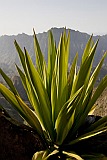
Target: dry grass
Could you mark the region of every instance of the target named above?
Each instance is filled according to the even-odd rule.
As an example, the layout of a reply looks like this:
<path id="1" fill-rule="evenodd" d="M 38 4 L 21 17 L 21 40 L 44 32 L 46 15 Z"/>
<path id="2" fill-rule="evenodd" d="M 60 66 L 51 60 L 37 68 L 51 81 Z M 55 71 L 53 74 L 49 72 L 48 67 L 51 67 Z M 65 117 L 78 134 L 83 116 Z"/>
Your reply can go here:
<path id="1" fill-rule="evenodd" d="M 107 90 L 106 88 L 99 98 L 96 103 L 97 106 L 95 112 L 94 113 L 95 115 L 106 116 L 107 114 Z"/>

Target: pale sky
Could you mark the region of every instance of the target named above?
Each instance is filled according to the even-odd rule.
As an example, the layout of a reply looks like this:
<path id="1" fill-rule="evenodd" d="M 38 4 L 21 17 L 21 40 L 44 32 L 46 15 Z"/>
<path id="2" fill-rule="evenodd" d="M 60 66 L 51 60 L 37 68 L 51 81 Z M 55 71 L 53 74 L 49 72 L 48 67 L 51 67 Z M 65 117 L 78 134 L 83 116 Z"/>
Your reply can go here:
<path id="1" fill-rule="evenodd" d="M 49 29 L 53 27 L 64 27 L 72 29 L 77 30 L 91 34 L 93 33 L 96 34 L 107 34 L 107 0 L 0 0 L 0 36 L 3 35 L 16 35 L 19 33 L 25 33 L 30 35 L 34 34 L 33 33 L 32 29 L 35 28 L 36 32 L 38 33 L 46 31 Z"/>

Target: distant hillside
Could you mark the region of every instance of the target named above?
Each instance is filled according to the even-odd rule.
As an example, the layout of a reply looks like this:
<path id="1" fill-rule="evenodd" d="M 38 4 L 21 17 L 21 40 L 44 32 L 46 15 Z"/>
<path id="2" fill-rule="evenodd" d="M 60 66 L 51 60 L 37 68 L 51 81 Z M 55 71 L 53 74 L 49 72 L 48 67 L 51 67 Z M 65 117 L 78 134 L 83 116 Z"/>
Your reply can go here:
<path id="1" fill-rule="evenodd" d="M 0 67 L 7 73 L 11 75 L 12 74 L 14 74 L 15 70 L 14 65 L 15 63 L 19 64 L 19 60 L 18 57 L 14 44 L 14 40 L 17 40 L 22 49 L 23 48 L 25 47 L 31 55 L 31 56 L 34 61 L 33 39 L 33 36 L 23 33 L 21 34 L 9 36 L 5 35 L 0 37 Z M 70 29 L 71 38 L 70 47 L 70 53 L 69 62 L 71 62 L 76 52 L 80 53 L 79 54 L 78 64 L 80 63 L 80 59 L 88 39 L 89 39 L 90 35 L 86 33 L 82 33 L 78 31 L 72 30 Z M 97 49 L 97 53 L 95 59 L 94 65 L 96 65 L 102 56 L 102 55 L 107 49 L 107 35 L 103 35 L 105 36 L 93 36 L 94 41 L 96 41 L 99 37 L 100 39 L 99 44 Z M 47 53 L 48 47 L 47 49 L 48 39 L 48 32 L 45 32 L 37 34 L 37 37 L 39 41 L 41 48 L 44 54 L 45 59 L 47 60 Z M 52 28 L 52 31 L 57 44 L 58 44 L 59 38 L 61 33 L 63 32 L 64 28 Z M 104 66 L 104 70 L 107 71 L 107 64 L 105 61 Z M 68 33 L 68 30 L 67 31 Z"/>

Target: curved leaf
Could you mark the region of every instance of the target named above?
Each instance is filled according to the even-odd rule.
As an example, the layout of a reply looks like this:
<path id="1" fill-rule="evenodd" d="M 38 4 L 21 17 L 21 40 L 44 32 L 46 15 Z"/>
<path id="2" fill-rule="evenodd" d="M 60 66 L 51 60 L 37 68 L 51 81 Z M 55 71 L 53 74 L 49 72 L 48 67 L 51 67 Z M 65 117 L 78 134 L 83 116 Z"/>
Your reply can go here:
<path id="1" fill-rule="evenodd" d="M 77 154 L 76 153 L 71 151 L 72 152 L 69 152 L 63 151 L 63 154 L 67 155 L 69 157 L 68 159 L 69 160 L 70 157 L 71 160 L 71 158 L 75 158 L 77 160 L 85 160 L 83 159 Z"/>

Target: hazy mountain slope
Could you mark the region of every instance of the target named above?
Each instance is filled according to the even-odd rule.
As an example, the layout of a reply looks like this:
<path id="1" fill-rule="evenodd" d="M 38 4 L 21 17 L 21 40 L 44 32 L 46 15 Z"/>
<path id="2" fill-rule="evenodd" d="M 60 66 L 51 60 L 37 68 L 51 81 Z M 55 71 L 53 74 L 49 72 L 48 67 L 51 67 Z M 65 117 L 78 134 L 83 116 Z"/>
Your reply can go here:
<path id="1" fill-rule="evenodd" d="M 10 73 L 14 71 L 14 67 L 13 67 L 15 63 L 19 63 L 18 55 L 17 54 L 14 44 L 14 40 L 16 39 L 20 46 L 23 48 L 25 47 L 31 55 L 32 59 L 34 59 L 33 41 L 33 36 L 22 33 L 22 34 L 15 35 L 9 36 L 5 35 L 0 37 L 0 67 L 4 69 L 7 73 L 10 69 Z M 85 46 L 90 35 L 89 35 L 86 33 L 82 33 L 78 31 L 72 30 L 70 30 L 71 37 L 70 52 L 69 62 L 71 62 L 76 52 L 80 53 L 79 54 L 79 60 L 78 60 L 80 63 L 80 58 L 83 52 Z M 101 58 L 102 54 L 106 49 L 107 51 L 107 35 L 103 36 L 100 36 L 100 40 L 99 43 L 95 60 L 95 64 L 98 63 L 99 59 Z M 47 52 L 48 36 L 48 32 L 45 32 L 37 34 L 38 39 L 40 43 L 40 45 L 46 59 L 47 61 Z M 52 31 L 57 44 L 58 44 L 59 38 L 64 29 L 62 28 L 52 28 Z M 95 40 L 99 38 L 98 36 L 93 37 L 94 41 Z M 105 65 L 106 66 L 107 66 L 106 62 Z"/>

